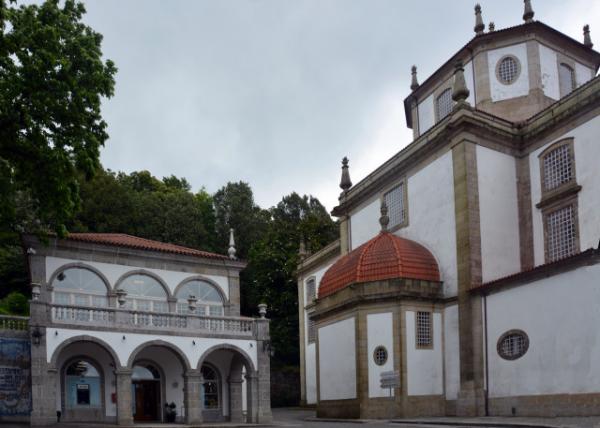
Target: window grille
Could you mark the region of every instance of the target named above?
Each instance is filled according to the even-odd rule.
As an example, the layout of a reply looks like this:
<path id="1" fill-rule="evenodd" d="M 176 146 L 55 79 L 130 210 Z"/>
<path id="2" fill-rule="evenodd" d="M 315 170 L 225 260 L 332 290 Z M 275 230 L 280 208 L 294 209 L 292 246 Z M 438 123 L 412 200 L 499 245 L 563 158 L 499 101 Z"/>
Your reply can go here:
<path id="1" fill-rule="evenodd" d="M 453 106 L 452 93 L 452 89 L 447 89 L 442 92 L 440 96 L 438 97 L 436 102 L 437 106 L 438 120 L 439 121 L 446 117 L 452 110 Z"/>
<path id="2" fill-rule="evenodd" d="M 563 184 L 570 182 L 573 178 L 573 168 L 571 155 L 569 145 L 565 144 L 560 146 L 546 154 L 543 159 L 544 181 L 544 190 L 548 191 L 556 188 Z"/>
<path id="3" fill-rule="evenodd" d="M 527 334 L 520 330 L 512 330 L 503 334 L 498 341 L 497 346 L 497 352 L 503 359 L 510 360 L 514 360 L 521 357 L 527 352 L 529 345 L 529 340 Z"/>
<path id="4" fill-rule="evenodd" d="M 377 346 L 374 351 L 373 354 L 374 361 L 377 365 L 381 366 L 385 364 L 386 363 L 388 358 L 388 354 L 387 349 L 383 346 Z"/>
<path id="5" fill-rule="evenodd" d="M 420 311 L 416 313 L 416 346 L 419 348 L 424 347 L 428 347 L 432 346 L 432 328 L 431 317 L 432 313 L 429 312 Z"/>
<path id="6" fill-rule="evenodd" d="M 308 343 L 314 343 L 316 340 L 316 324 L 314 320 L 309 314 L 308 319 Z"/>
<path id="7" fill-rule="evenodd" d="M 576 252 L 576 231 L 574 211 L 574 206 L 570 205 L 550 213 L 546 217 L 547 243 L 547 253 L 549 262 L 564 258 L 573 254 Z"/>
<path id="8" fill-rule="evenodd" d="M 406 211 L 404 197 L 404 183 L 401 184 L 388 192 L 384 194 L 384 199 L 388 209 L 389 222 L 388 227 L 391 228 L 398 225 L 404 224 L 406 219 Z"/>
<path id="9" fill-rule="evenodd" d="M 307 281 L 306 286 L 306 298 L 307 304 L 311 303 L 315 300 L 316 296 L 316 282 L 314 278 L 312 278 Z"/>
<path id="10" fill-rule="evenodd" d="M 507 84 L 513 83 L 516 79 L 519 73 L 519 65 L 517 61 L 514 57 L 509 56 L 502 59 L 498 67 L 498 76 L 502 83 Z"/>
<path id="11" fill-rule="evenodd" d="M 559 69 L 559 78 L 560 92 L 560 96 L 563 97 L 571 92 L 576 88 L 576 84 L 575 73 L 573 69 L 569 66 L 565 64 L 560 64 Z"/>

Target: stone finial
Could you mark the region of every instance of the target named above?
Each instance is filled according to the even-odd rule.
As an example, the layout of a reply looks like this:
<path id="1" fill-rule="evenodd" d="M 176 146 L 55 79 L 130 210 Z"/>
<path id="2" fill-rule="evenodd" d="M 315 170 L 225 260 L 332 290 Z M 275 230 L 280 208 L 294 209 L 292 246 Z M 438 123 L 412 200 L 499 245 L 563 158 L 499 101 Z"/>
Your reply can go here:
<path id="1" fill-rule="evenodd" d="M 300 260 L 304 260 L 307 256 L 307 252 L 304 239 L 302 238 L 299 245 L 299 250 L 298 255 L 299 253 Z"/>
<path id="2" fill-rule="evenodd" d="M 524 9 L 523 20 L 527 23 L 529 23 L 533 21 L 534 13 L 533 8 L 532 10 L 531 0 L 524 0 Z"/>
<path id="3" fill-rule="evenodd" d="M 261 303 L 259 304 L 258 305 L 258 311 L 261 319 L 265 319 L 266 318 L 267 310 L 267 304 L 265 303 Z"/>
<path id="4" fill-rule="evenodd" d="M 466 85 L 464 74 L 463 61 L 459 60 L 455 63 L 454 80 L 452 91 L 452 99 L 459 104 L 465 103 L 470 93 Z"/>
<path id="5" fill-rule="evenodd" d="M 489 31 L 491 32 L 495 31 L 495 24 L 493 21 L 489 23 Z"/>
<path id="6" fill-rule="evenodd" d="M 585 46 L 591 49 L 593 46 L 593 45 L 590 34 L 590 29 L 589 25 L 585 24 L 583 28 L 584 40 L 584 42 L 583 42 Z"/>
<path id="7" fill-rule="evenodd" d="M 416 65 L 413 65 L 411 68 L 411 84 L 410 88 L 413 92 L 414 91 L 419 87 L 419 84 L 417 78 L 417 69 Z"/>
<path id="8" fill-rule="evenodd" d="M 187 300 L 188 302 L 188 308 L 190 313 L 194 313 L 197 307 L 197 300 L 196 296 L 190 294 Z"/>
<path id="9" fill-rule="evenodd" d="M 476 4 L 474 10 L 475 8 L 475 12 L 476 20 L 474 30 L 478 36 L 484 33 L 485 26 L 483 22 L 481 11 L 481 7 L 480 4 Z"/>
<path id="10" fill-rule="evenodd" d="M 386 203 L 384 198 L 381 203 L 380 211 L 381 215 L 379 221 L 381 226 L 381 230 L 382 232 L 386 232 L 389 224 L 389 220 L 387 204 Z"/>
<path id="11" fill-rule="evenodd" d="M 234 236 L 234 229 L 230 228 L 229 246 L 228 250 L 228 254 L 230 259 L 235 260 L 236 258 L 236 252 Z"/>
<path id="12" fill-rule="evenodd" d="M 347 157 L 344 157 L 342 161 L 342 172 L 340 184 L 340 188 L 345 192 L 349 190 L 352 186 L 352 183 L 350 179 L 348 163 L 349 161 Z"/>

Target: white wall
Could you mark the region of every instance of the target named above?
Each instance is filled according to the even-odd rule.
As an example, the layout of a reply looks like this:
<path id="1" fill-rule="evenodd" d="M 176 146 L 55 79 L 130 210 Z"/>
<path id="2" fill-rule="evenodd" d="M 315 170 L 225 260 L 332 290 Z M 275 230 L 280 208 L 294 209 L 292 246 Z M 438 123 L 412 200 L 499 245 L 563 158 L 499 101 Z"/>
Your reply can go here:
<path id="1" fill-rule="evenodd" d="M 544 264 L 544 245 L 542 215 L 540 210 L 534 206 L 541 200 L 541 192 L 539 154 L 551 144 L 564 138 L 574 137 L 574 147 L 577 183 L 583 187 L 578 196 L 578 205 L 579 227 L 581 250 L 597 247 L 600 239 L 600 222 L 597 215 L 600 211 L 600 174 L 598 174 L 598 159 L 600 159 L 600 146 L 598 138 L 600 131 L 600 116 L 595 118 L 557 138 L 530 154 L 529 159 L 530 163 L 531 191 L 533 220 L 535 265 Z"/>
<path id="2" fill-rule="evenodd" d="M 419 135 L 423 134 L 435 124 L 435 115 L 433 94 L 426 98 L 418 104 L 418 122 Z"/>
<path id="3" fill-rule="evenodd" d="M 316 361 L 316 346 L 313 342 L 309 345 L 305 347 L 305 368 L 306 386 L 305 384 L 306 392 L 306 400 L 307 404 L 316 404 L 317 400 L 317 384 Z"/>
<path id="4" fill-rule="evenodd" d="M 476 147 L 478 178 L 480 217 L 482 277 L 483 282 L 494 280 L 520 271 L 520 259 L 519 228 L 516 165 L 514 157 L 477 145 Z"/>
<path id="5" fill-rule="evenodd" d="M 390 312 L 387 313 L 367 314 L 367 327 L 368 343 L 367 348 L 369 397 L 388 397 L 390 393 L 389 389 L 384 389 L 380 387 L 381 372 L 394 371 L 394 356 L 393 347 L 394 343 L 393 332 L 393 314 Z M 373 356 L 375 348 L 379 346 L 383 346 L 387 349 L 388 357 L 386 363 L 380 366 L 375 363 Z M 392 389 L 392 396 L 394 392 Z"/>
<path id="6" fill-rule="evenodd" d="M 81 335 L 91 336 L 99 339 L 110 345 L 117 355 L 122 366 L 126 366 L 131 353 L 140 345 L 155 340 L 161 340 L 177 347 L 187 357 L 193 369 L 195 368 L 204 352 L 217 345 L 228 344 L 236 347 L 245 352 L 250 358 L 255 367 L 257 367 L 257 342 L 253 340 L 227 339 L 192 337 L 185 337 L 170 335 L 154 335 L 84 330 L 77 330 L 54 328 L 48 328 L 46 334 L 48 363 L 50 362 L 53 354 L 57 347 L 66 340 Z"/>
<path id="7" fill-rule="evenodd" d="M 306 273 L 305 272 L 304 291 L 304 300 L 306 305 L 307 303 L 306 285 L 311 277 L 315 279 L 316 291 L 318 298 L 318 293 L 321 280 L 326 271 L 330 268 L 337 259 L 337 257 L 334 261 L 330 262 L 319 267 L 313 271 Z"/>
<path id="8" fill-rule="evenodd" d="M 488 51 L 489 76 L 491 96 L 493 102 L 528 95 L 529 91 L 529 78 L 526 43 L 519 44 Z M 500 82 L 496 76 L 496 69 L 498 61 L 506 55 L 513 55 L 519 60 L 521 67 L 521 71 L 517 79 L 511 85 L 506 85 Z"/>
<path id="9" fill-rule="evenodd" d="M 46 257 L 46 281 L 48 282 L 53 274 L 59 269 L 66 264 L 73 263 L 82 263 L 97 269 L 106 277 L 109 282 L 112 290 L 118 279 L 123 275 L 129 272 L 141 269 L 140 267 L 78 260 L 53 257 Z M 179 283 L 184 280 L 193 276 L 199 276 L 188 272 L 183 272 L 158 269 L 143 269 L 157 275 L 166 283 L 172 294 Z M 213 281 L 220 287 L 226 297 L 228 298 L 229 292 L 228 278 L 223 276 L 207 275 L 202 275 L 203 277 Z"/>
<path id="10" fill-rule="evenodd" d="M 442 328 L 442 317 L 440 313 L 433 313 L 433 349 L 416 349 L 415 326 L 415 320 L 416 312 L 410 311 L 406 311 L 405 316 L 406 325 L 407 375 L 408 395 L 440 395 L 444 393 L 443 376 Z"/>
<path id="11" fill-rule="evenodd" d="M 350 250 L 355 249 L 375 236 L 380 232 L 381 226 L 379 222 L 381 201 L 380 203 L 379 195 L 375 195 L 368 203 L 350 214 L 350 228 L 351 232 L 350 237 Z"/>
<path id="12" fill-rule="evenodd" d="M 355 318 L 353 317 L 318 329 L 319 353 L 319 392 L 320 400 L 330 400 L 353 399 L 357 397 L 356 392 L 356 351 L 355 328 Z"/>
<path id="13" fill-rule="evenodd" d="M 555 100 L 560 99 L 560 92 L 558 72 L 558 61 L 556 52 L 549 48 L 541 44 L 539 46 L 542 83 L 543 90 L 545 95 Z"/>
<path id="14" fill-rule="evenodd" d="M 578 87 L 584 84 L 593 78 L 594 76 L 593 70 L 579 63 L 575 63 L 576 82 Z"/>
<path id="15" fill-rule="evenodd" d="M 487 299 L 488 321 L 489 384 L 491 397 L 548 394 L 598 393 L 600 382 L 600 331 L 596 326 L 600 324 L 600 289 L 598 280 L 600 276 L 600 265 L 582 267 L 576 270 L 490 295 Z M 499 357 L 496 350 L 497 341 L 502 334 L 511 329 L 520 329 L 526 332 L 529 338 L 529 349 L 524 356 L 516 360 L 508 361 Z"/>
<path id="16" fill-rule="evenodd" d="M 459 337 L 458 304 L 445 307 L 444 316 L 444 350 L 445 388 L 447 400 L 454 400 L 458 398 L 458 392 L 460 388 L 460 360 Z"/>

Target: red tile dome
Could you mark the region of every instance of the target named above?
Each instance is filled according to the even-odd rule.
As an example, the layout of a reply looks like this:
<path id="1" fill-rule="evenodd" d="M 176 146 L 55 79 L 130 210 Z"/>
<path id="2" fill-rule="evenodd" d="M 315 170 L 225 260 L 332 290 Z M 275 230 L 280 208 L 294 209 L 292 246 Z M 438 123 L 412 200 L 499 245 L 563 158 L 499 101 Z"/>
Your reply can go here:
<path id="1" fill-rule="evenodd" d="M 351 284 L 398 278 L 422 280 L 440 282 L 440 276 L 437 263 L 431 252 L 421 245 L 413 241 L 399 237 L 389 232 L 381 232 L 379 235 L 342 257 L 327 270 L 322 279 L 319 288 L 319 298 L 327 296 Z"/>

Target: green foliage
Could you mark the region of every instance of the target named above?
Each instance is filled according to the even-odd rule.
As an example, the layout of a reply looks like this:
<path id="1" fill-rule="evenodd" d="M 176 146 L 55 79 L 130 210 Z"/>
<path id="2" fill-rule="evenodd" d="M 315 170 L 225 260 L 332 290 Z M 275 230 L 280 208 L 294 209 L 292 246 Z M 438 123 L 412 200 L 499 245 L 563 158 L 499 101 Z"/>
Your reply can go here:
<path id="1" fill-rule="evenodd" d="M 0 226 L 4 232 L 17 230 L 20 220 L 15 211 L 16 201 L 20 193 L 26 193 L 32 202 L 32 208 L 40 226 L 46 226 L 61 234 L 65 233 L 65 223 L 77 209 L 79 202 L 78 172 L 90 177 L 99 166 L 99 150 L 108 137 L 105 123 L 101 116 L 101 98 L 113 96 L 115 65 L 109 60 L 103 63 L 101 48 L 102 36 L 81 22 L 85 10 L 83 5 L 72 0 L 66 0 L 61 8 L 58 0 L 48 0 L 39 5 L 8 6 L 4 0 L 0 0 L 0 189 Z"/>
<path id="2" fill-rule="evenodd" d="M 13 291 L 4 298 L 0 300 L 0 314 L 5 315 L 29 315 L 29 305 L 28 298 L 23 294 L 17 291 Z"/>

